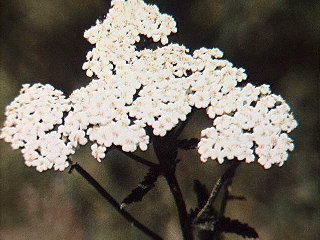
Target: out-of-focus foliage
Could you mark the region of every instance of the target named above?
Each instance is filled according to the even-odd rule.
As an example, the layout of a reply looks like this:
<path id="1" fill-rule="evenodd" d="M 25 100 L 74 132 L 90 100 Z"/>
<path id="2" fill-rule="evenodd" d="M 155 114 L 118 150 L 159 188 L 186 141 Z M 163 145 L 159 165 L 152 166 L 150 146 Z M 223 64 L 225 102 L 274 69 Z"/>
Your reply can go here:
<path id="1" fill-rule="evenodd" d="M 257 164 L 241 166 L 233 183 L 233 194 L 247 196 L 247 201 L 232 201 L 227 208 L 227 217 L 248 223 L 256 229 L 262 239 L 316 239 L 319 232 L 319 156 L 317 152 L 319 107 L 319 67 L 318 57 L 320 33 L 319 1 L 251 0 L 230 1 L 214 0 L 183 1 L 151 0 L 146 2 L 157 4 L 162 12 L 172 15 L 177 21 L 179 33 L 170 38 L 184 44 L 192 50 L 202 46 L 219 48 L 225 52 L 225 57 L 236 66 L 245 68 L 252 83 L 256 85 L 264 83 L 271 84 L 274 92 L 283 96 L 290 105 L 300 125 L 291 135 L 297 147 L 283 168 L 274 167 L 267 171 Z M 4 123 L 4 108 L 17 95 L 22 83 L 49 83 L 68 94 L 74 89 L 85 85 L 90 81 L 81 69 L 86 53 L 91 47 L 82 37 L 84 31 L 107 12 L 109 1 L 53 0 L 3 0 L 1 4 L 1 13 L 0 122 Z M 147 239 L 143 234 L 129 224 L 115 211 L 78 175 L 49 171 L 39 174 L 35 169 L 25 167 L 20 151 L 12 151 L 10 145 L 0 140 L 0 239 L 7 239 L 64 239 Z M 121 202 L 148 172 L 146 168 L 132 161 L 120 153 L 110 152 L 101 164 L 92 160 L 89 149 L 84 148 L 74 158 Z M 179 239 L 180 235 L 177 215 L 172 196 L 161 177 L 142 203 L 131 204 L 129 211 L 161 235 L 169 239 Z M 188 207 L 196 207 L 196 199 L 193 190 L 193 179 L 198 178 L 210 188 L 225 168 L 212 161 L 205 164 L 200 163 L 197 151 L 179 152 L 178 176 Z M 200 131 L 211 123 L 201 111 L 191 121 L 185 133 L 185 137 L 199 137 Z M 229 233 L 224 239 L 242 239 Z"/>

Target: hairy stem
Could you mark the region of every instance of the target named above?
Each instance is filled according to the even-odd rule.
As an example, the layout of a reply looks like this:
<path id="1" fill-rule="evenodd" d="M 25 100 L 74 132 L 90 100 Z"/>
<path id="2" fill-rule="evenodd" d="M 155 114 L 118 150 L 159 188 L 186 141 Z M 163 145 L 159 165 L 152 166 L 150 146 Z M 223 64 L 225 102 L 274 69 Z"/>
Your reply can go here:
<path id="1" fill-rule="evenodd" d="M 71 163 L 71 167 L 69 171 L 70 174 L 74 169 L 94 187 L 111 205 L 124 217 L 128 220 L 131 224 L 139 229 L 147 235 L 153 239 L 159 240 L 163 239 L 162 238 L 141 223 L 137 220 L 130 214 L 128 212 L 121 208 L 121 206 L 104 188 L 87 172 L 77 163 L 72 163 L 70 159 L 68 163 Z"/>

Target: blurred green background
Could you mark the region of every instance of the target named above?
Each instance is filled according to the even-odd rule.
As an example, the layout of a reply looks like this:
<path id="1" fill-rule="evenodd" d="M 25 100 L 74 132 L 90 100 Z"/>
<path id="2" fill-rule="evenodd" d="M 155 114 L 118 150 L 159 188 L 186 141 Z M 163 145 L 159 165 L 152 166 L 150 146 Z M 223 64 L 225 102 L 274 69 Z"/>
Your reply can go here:
<path id="1" fill-rule="evenodd" d="M 179 32 L 170 39 L 186 45 L 191 51 L 201 47 L 217 47 L 226 53 L 224 57 L 236 66 L 245 68 L 251 82 L 256 85 L 266 83 L 271 85 L 274 93 L 282 95 L 291 106 L 299 125 L 290 136 L 295 140 L 296 148 L 283 168 L 274 167 L 267 171 L 256 163 L 242 165 L 238 171 L 232 188 L 233 194 L 247 196 L 247 202 L 232 201 L 227 208 L 227 216 L 248 223 L 255 228 L 263 240 L 292 239 L 319 239 L 320 218 L 319 189 L 319 74 L 320 1 L 302 0 L 173 0 L 149 1 L 159 6 L 161 12 L 173 15 L 177 22 Z M 110 2 L 99 0 L 1 0 L 0 124 L 4 122 L 5 107 L 14 99 L 23 83 L 49 83 L 69 95 L 74 89 L 87 85 L 90 81 L 81 69 L 87 51 L 92 47 L 82 36 L 84 32 L 108 11 Z M 138 230 L 131 226 L 85 181 L 76 173 L 47 171 L 41 174 L 33 168 L 26 167 L 20 151 L 13 151 L 8 143 L 0 139 L 0 220 L 0 240 L 25 239 L 148 239 Z M 73 157 L 90 173 L 119 201 L 123 200 L 142 179 L 147 169 L 118 152 L 110 152 L 101 164 L 90 156 L 89 147 L 85 147 Z M 128 210 L 140 220 L 166 239 L 181 239 L 177 214 L 171 193 L 161 177 L 142 203 L 133 204 Z M 178 153 L 182 161 L 178 166 L 177 177 L 181 184 L 188 208 L 195 207 L 196 199 L 193 190 L 193 179 L 197 178 L 211 188 L 226 166 L 210 161 L 204 164 L 200 162 L 196 151 Z M 201 110 L 190 122 L 184 137 L 199 136 L 200 130 L 211 123 Z M 235 234 L 226 234 L 224 239 L 243 239 Z M 152 153 L 145 153 L 146 157 L 152 157 Z"/>

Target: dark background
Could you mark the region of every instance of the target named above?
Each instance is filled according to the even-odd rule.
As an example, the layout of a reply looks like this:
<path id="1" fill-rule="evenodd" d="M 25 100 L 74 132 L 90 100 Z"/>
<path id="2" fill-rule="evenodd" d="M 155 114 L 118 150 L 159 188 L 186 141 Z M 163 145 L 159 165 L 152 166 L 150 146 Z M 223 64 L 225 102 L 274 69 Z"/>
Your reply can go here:
<path id="1" fill-rule="evenodd" d="M 236 175 L 232 189 L 234 194 L 247 196 L 247 201 L 229 203 L 226 216 L 246 222 L 255 228 L 263 240 L 275 239 L 318 239 L 320 226 L 319 219 L 319 72 L 320 2 L 308 0 L 197 0 L 190 0 L 145 1 L 157 4 L 161 12 L 171 14 L 177 20 L 178 32 L 170 40 L 186 45 L 191 51 L 201 47 L 218 47 L 225 53 L 224 57 L 236 66 L 245 68 L 249 77 L 247 81 L 257 85 L 269 83 L 274 93 L 282 95 L 291 106 L 299 125 L 290 135 L 294 140 L 296 148 L 282 168 L 274 167 L 267 171 L 256 163 L 242 165 Z M 110 2 L 99 0 L 1 0 L 1 9 L 0 123 L 4 122 L 5 107 L 14 99 L 23 83 L 49 83 L 67 94 L 90 82 L 81 68 L 88 50 L 93 47 L 82 37 L 84 32 L 108 11 Z M 20 151 L 12 151 L 9 144 L 1 140 L 0 145 L 0 220 L 0 239 L 148 239 L 138 230 L 131 226 L 75 172 L 71 174 L 49 170 L 41 174 L 34 169 L 26 167 Z M 88 171 L 100 181 L 103 186 L 121 202 L 142 179 L 147 169 L 118 153 L 111 152 L 101 164 L 90 156 L 89 147 L 85 147 L 73 157 Z M 142 203 L 134 204 L 127 210 L 166 239 L 181 239 L 177 215 L 173 200 L 164 179 L 160 179 Z M 192 179 L 197 178 L 211 187 L 226 167 L 211 160 L 204 164 L 200 163 L 197 151 L 180 152 L 181 162 L 178 166 L 178 179 L 181 184 L 188 208 L 194 207 L 196 203 Z M 210 123 L 201 111 L 191 122 L 185 133 L 186 137 L 199 136 L 200 130 Z M 226 234 L 226 239 L 243 239 L 237 235 Z"/>

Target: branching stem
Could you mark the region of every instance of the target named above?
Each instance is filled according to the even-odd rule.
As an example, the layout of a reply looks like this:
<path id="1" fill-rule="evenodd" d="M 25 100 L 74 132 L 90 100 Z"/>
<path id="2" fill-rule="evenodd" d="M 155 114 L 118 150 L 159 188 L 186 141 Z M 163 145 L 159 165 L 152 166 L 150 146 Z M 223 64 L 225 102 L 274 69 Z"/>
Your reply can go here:
<path id="1" fill-rule="evenodd" d="M 153 140 L 154 148 L 155 153 L 159 162 L 160 168 L 169 186 L 171 192 L 174 198 L 175 202 L 178 212 L 180 224 L 184 240 L 193 240 L 193 234 L 191 222 L 188 215 L 185 202 L 182 193 L 175 175 L 176 169 L 176 164 L 178 163 L 177 158 L 177 147 L 175 143 L 176 139 L 176 136 L 173 131 L 170 132 L 164 137 L 153 136 Z"/>
<path id="2" fill-rule="evenodd" d="M 196 218 L 194 219 L 194 223 L 195 223 L 201 219 L 206 213 L 210 208 L 215 201 L 217 197 L 219 192 L 220 192 L 221 188 L 226 182 L 230 184 L 228 185 L 227 183 L 226 186 L 230 186 L 232 178 L 233 178 L 236 170 L 240 164 L 242 162 L 235 160 L 232 164 L 226 171 L 217 181 L 214 187 L 206 204 L 198 214 Z M 229 196 L 224 196 L 223 200 L 222 198 L 222 204 L 226 205 L 227 201 L 227 199 L 224 199 L 225 198 Z M 226 206 L 222 207 L 221 205 L 222 209 L 225 209 Z"/>

